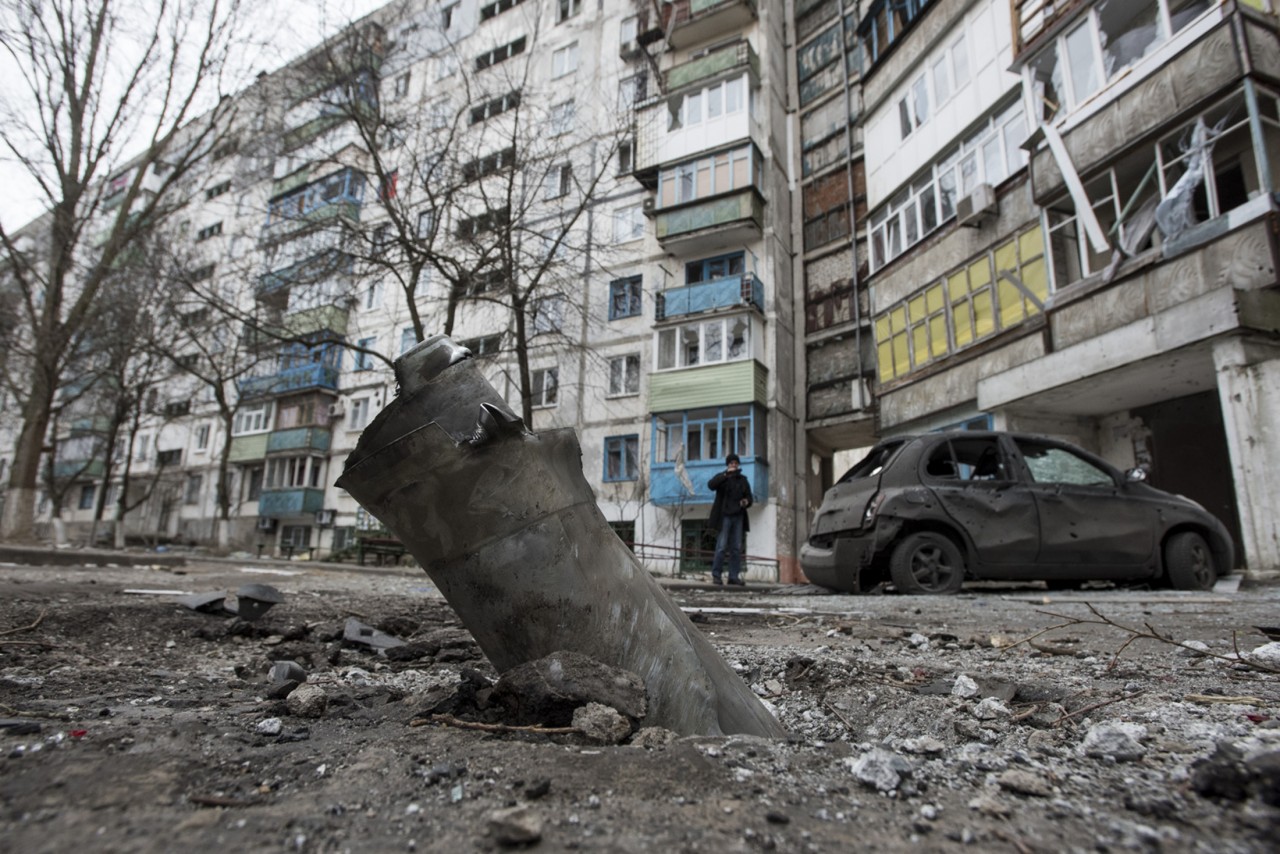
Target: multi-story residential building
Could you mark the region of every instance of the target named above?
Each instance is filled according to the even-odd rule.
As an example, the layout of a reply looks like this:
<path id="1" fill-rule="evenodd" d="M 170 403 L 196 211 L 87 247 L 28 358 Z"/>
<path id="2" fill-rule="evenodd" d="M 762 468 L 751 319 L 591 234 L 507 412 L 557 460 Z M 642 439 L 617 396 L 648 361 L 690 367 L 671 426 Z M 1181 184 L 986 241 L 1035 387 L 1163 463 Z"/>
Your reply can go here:
<path id="1" fill-rule="evenodd" d="M 870 287 L 876 349 L 879 430 L 888 434 L 971 424 L 1067 436 L 1123 467 L 1146 464 L 1153 484 L 1199 500 L 1232 528 L 1243 564 L 1258 570 L 1280 565 L 1276 487 L 1265 475 L 1278 461 L 1274 424 L 1280 423 L 1280 362 L 1272 340 L 1280 313 L 1276 287 L 1280 53 L 1275 10 L 1265 2 L 1138 0 L 1129 3 L 978 0 L 965 3 L 871 3 L 860 26 L 868 63 L 864 71 Z"/>
<path id="2" fill-rule="evenodd" d="M 1280 566 L 1276 489 L 1265 475 L 1280 459 L 1276 292 L 1280 26 L 1272 0 L 1059 0 L 798 0 L 791 9 L 770 0 L 608 0 L 590 7 L 575 0 L 414 0 L 389 6 L 245 91 L 232 134 L 186 191 L 189 205 L 174 233 L 191 280 L 215 283 L 249 323 L 217 348 L 221 370 L 192 335 L 175 347 L 173 372 L 113 460 L 128 458 L 142 483 L 128 531 L 280 554 L 341 552 L 377 524 L 333 483 L 362 429 L 396 391 L 388 363 L 424 335 L 446 330 L 468 346 L 532 428 L 575 427 L 602 512 L 655 571 L 705 567 L 710 478 L 735 451 L 758 494 L 748 541 L 752 578 L 799 580 L 794 559 L 814 503 L 835 476 L 833 456 L 891 434 L 973 425 L 1068 436 L 1120 465 L 1147 464 L 1153 484 L 1194 497 L 1230 524 L 1249 568 Z M 106 474 L 92 421 L 69 415 L 61 422 L 62 516 L 73 529 L 86 527 Z M 226 330 L 189 305 L 179 328 Z M 217 525 L 224 456 L 230 525 Z"/>

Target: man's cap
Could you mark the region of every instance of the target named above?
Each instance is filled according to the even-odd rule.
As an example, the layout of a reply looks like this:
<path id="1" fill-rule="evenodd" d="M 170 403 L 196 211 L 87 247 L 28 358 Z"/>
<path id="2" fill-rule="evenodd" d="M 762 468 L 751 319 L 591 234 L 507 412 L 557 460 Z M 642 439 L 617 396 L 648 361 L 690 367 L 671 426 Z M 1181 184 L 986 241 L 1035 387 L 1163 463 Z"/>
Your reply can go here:
<path id="1" fill-rule="evenodd" d="M 730 452 L 727 456 L 725 461 L 727 465 L 732 462 L 740 463 L 740 459 L 738 455 Z"/>

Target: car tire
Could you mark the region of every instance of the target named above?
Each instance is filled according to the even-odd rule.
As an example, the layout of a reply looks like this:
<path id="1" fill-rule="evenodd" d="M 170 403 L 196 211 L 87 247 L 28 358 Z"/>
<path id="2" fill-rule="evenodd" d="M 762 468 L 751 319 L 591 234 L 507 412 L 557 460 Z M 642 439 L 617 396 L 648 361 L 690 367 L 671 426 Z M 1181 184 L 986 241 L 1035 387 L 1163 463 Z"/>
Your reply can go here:
<path id="1" fill-rule="evenodd" d="M 1207 590 L 1212 588 L 1217 579 L 1212 553 L 1204 538 L 1196 532 L 1184 531 L 1171 536 L 1166 543 L 1164 551 L 1165 569 L 1166 578 L 1173 588 L 1183 590 Z"/>
<path id="2" fill-rule="evenodd" d="M 893 550 L 890 561 L 890 576 L 899 593 L 918 595 L 956 594 L 961 588 L 964 580 L 965 570 L 964 558 L 958 547 L 946 536 L 937 532 L 923 531 L 908 535 Z"/>

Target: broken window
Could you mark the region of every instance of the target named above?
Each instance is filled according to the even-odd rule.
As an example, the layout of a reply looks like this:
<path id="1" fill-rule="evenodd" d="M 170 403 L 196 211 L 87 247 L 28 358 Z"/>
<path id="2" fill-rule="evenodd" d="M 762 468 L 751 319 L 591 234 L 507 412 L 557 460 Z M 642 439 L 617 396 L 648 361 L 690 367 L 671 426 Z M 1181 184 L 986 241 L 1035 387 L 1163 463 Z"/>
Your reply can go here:
<path id="1" fill-rule="evenodd" d="M 1046 483 L 1113 487 L 1115 483 L 1111 474 L 1083 457 L 1064 448 L 1033 440 L 1014 439 L 1031 476 L 1036 483 Z"/>
<path id="2" fill-rule="evenodd" d="M 930 481 L 1011 480 L 1010 469 L 997 439 L 992 437 L 954 438 L 941 443 L 931 452 L 926 463 L 925 476 Z"/>

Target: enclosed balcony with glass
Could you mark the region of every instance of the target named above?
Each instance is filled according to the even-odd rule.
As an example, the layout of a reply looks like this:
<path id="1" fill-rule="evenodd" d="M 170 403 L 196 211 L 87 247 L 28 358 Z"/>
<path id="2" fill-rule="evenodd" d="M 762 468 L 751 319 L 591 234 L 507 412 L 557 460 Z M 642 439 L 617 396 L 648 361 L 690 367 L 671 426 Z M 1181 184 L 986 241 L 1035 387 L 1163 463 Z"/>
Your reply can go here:
<path id="1" fill-rule="evenodd" d="M 240 398 L 244 400 L 273 396 L 312 389 L 337 390 L 343 350 L 339 343 L 326 341 L 318 344 L 295 343 L 284 346 L 276 359 L 275 369 L 271 373 L 239 380 L 238 387 Z"/>
<path id="2" fill-rule="evenodd" d="M 268 216 L 262 235 L 264 240 L 279 240 L 302 228 L 337 218 L 359 221 L 365 183 L 364 175 L 353 168 L 343 168 L 314 181 L 275 197 L 268 202 Z"/>
<path id="3" fill-rule="evenodd" d="M 660 172 L 654 214 L 656 235 L 660 244 L 668 248 L 697 242 L 700 247 L 729 245 L 759 238 L 763 231 L 764 213 L 764 163 L 760 152 L 751 143 L 679 163 Z"/>
<path id="4" fill-rule="evenodd" d="M 757 501 L 765 501 L 769 492 L 768 466 L 766 459 L 766 413 L 762 406 L 744 403 L 736 405 L 701 407 L 681 411 L 656 413 L 653 417 L 650 477 L 650 499 L 657 505 L 711 504 L 715 494 L 706 486 L 709 480 L 724 469 L 724 457 L 732 452 L 740 456 L 742 471 L 748 478 Z"/>

